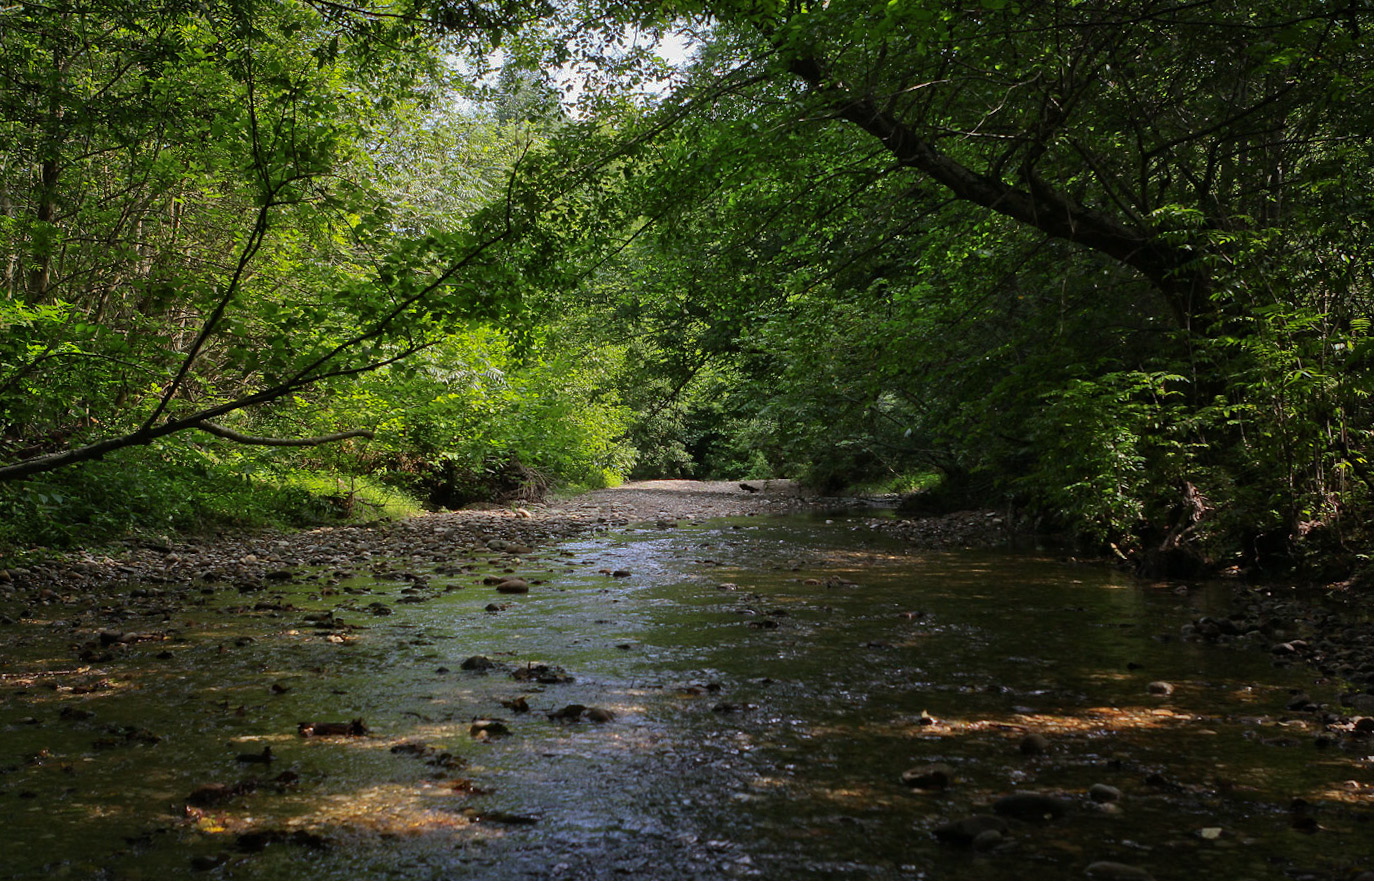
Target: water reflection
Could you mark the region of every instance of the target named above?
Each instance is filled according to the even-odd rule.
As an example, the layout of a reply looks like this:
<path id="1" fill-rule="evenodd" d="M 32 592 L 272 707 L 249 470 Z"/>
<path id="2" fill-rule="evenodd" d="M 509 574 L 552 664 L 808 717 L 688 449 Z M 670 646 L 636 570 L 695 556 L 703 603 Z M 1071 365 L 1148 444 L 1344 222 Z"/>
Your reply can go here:
<path id="1" fill-rule="evenodd" d="M 274 879 L 325 872 L 375 878 L 651 877 L 656 878 L 971 878 L 1078 877 L 1096 859 L 1146 866 L 1160 879 L 1212 868 L 1227 877 L 1283 877 L 1294 870 L 1340 875 L 1363 857 L 1352 841 L 1371 796 L 1364 756 L 1313 748 L 1314 722 L 1281 713 L 1291 689 L 1313 690 L 1308 671 L 1274 668 L 1265 653 L 1177 642 L 1178 624 L 1226 603 L 1224 589 L 1141 584 L 1106 571 L 1015 554 L 910 554 L 853 522 L 748 520 L 596 538 L 521 561 L 520 574 L 536 584 L 528 595 L 505 598 L 479 582 L 493 564 L 441 565 L 422 591 L 402 577 L 291 585 L 250 603 L 230 589 L 206 597 L 206 605 L 120 624 L 166 634 L 99 662 L 72 664 L 72 628 L 26 623 L 8 633 L 0 741 L 8 762 L 0 781 L 0 846 L 11 878 L 182 875 L 192 866 L 232 877 Z M 1011 791 L 1050 793 L 1071 804 L 1069 817 L 1044 825 L 1014 822 L 1005 842 L 984 852 L 938 844 L 931 832 L 941 823 L 980 812 Z M 909 766 L 948 764 L 955 782 L 939 792 L 910 791 L 899 780 Z M 299 722 L 365 718 L 369 737 L 299 738 Z M 187 811 L 187 795 L 209 783 L 236 789 L 222 804 Z M 613 722 L 567 721 L 569 705 L 610 710 Z M 511 674 L 541 665 L 567 670 L 573 682 Z M 1085 795 L 1094 783 L 1119 789 L 1121 801 L 1100 806 Z M 259 769 L 238 761 L 267 745 L 276 761 Z M 499 721 L 502 734 L 474 739 L 474 719 Z M 473 655 L 496 663 L 485 671 L 461 667 Z M 1046 743 L 1029 755 L 1021 745 L 1032 732 Z M 1171 683 L 1170 695 L 1149 694 L 1152 681 Z M 1293 816 L 1297 797 L 1315 819 Z"/>

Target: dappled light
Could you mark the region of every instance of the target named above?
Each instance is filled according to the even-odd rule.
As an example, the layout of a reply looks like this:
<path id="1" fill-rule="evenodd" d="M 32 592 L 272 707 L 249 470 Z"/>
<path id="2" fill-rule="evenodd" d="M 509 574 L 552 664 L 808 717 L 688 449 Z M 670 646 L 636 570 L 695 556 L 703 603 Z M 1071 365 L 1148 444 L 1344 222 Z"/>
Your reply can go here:
<path id="1" fill-rule="evenodd" d="M 729 869 L 827 878 L 843 864 L 877 877 L 900 877 L 914 864 L 949 878 L 1015 877 L 1026 860 L 1137 859 L 1168 876 L 1174 840 L 1215 848 L 1242 839 L 1257 860 L 1297 865 L 1324 858 L 1323 839 L 1273 837 L 1275 816 L 1321 835 L 1348 828 L 1374 797 L 1360 780 L 1370 765 L 1364 723 L 1289 711 L 1296 693 L 1325 694 L 1302 670 L 1273 665 L 1265 652 L 1175 640 L 1223 586 L 1182 592 L 1014 552 L 914 553 L 876 532 L 856 548 L 850 523 L 758 519 L 628 530 L 513 557 L 475 548 L 460 575 L 440 575 L 447 563 L 377 566 L 380 577 L 355 574 L 323 587 L 308 571 L 245 600 L 235 587 L 196 589 L 204 604 L 184 610 L 130 599 L 117 631 L 80 602 L 67 609 L 75 628 L 39 618 L 2 632 L 14 664 L 0 738 L 21 761 L 0 778 L 5 791 L 32 804 L 2 836 L 39 837 L 127 867 L 231 866 L 265 879 L 289 877 L 300 860 L 382 873 L 399 860 L 496 879 L 546 872 L 571 859 L 624 867 L 655 853 L 663 879 Z M 976 866 L 948 839 L 984 831 L 972 817 L 996 813 L 1004 829 Z M 496 589 L 512 569 L 528 580 L 529 591 L 513 597 Z M 71 652 L 105 652 L 91 664 L 71 665 Z M 119 843 L 133 835 L 152 835 L 133 853 Z M 53 851 L 19 870 L 39 875 Z M 1319 806 L 1288 818 L 1292 800 Z M 154 620 L 167 639 L 142 640 Z"/>

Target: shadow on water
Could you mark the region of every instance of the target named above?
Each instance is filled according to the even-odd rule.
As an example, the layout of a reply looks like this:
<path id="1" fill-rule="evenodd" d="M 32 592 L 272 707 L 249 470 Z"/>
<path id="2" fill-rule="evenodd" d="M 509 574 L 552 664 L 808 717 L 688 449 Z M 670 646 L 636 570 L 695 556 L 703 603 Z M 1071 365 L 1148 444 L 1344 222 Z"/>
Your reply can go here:
<path id="1" fill-rule="evenodd" d="M 370 878 L 915 878 L 948 879 L 1077 878 L 1098 859 L 1145 867 L 1159 880 L 1209 871 L 1226 878 L 1348 877 L 1367 853 L 1371 744 L 1316 749 L 1317 719 L 1284 711 L 1294 692 L 1324 693 L 1307 669 L 1275 667 L 1266 652 L 1177 641 L 1182 622 L 1226 609 L 1225 589 L 1140 583 L 1105 570 L 998 552 L 907 554 L 854 521 L 748 519 L 597 537 L 514 562 L 487 554 L 462 574 L 384 572 L 331 582 L 328 573 L 251 596 L 226 588 L 141 600 L 108 647 L 75 608 L 49 607 L 2 632 L 5 664 L 0 723 L 0 870 L 8 877 L 179 877 L 196 868 L 220 877 L 278 880 L 309 874 Z M 1069 813 L 1051 822 L 1010 821 L 1006 835 L 980 849 L 938 843 L 933 830 L 1017 791 L 1054 795 Z M 954 783 L 934 793 L 906 788 L 901 773 L 926 763 L 948 765 Z M 368 736 L 299 737 L 298 722 L 365 720 Z M 506 567 L 532 582 L 529 595 L 503 596 L 480 580 Z M 1119 792 L 1120 800 L 1099 805 L 1086 794 L 1097 783 Z M 481 656 L 493 666 L 464 670 L 464 660 Z M 269 747 L 274 762 L 249 762 Z"/>

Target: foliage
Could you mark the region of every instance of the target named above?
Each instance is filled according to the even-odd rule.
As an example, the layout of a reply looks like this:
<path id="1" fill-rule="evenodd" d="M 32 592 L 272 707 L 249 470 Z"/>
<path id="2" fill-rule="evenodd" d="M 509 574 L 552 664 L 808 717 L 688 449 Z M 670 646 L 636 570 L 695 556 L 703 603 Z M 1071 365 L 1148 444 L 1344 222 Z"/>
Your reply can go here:
<path id="1" fill-rule="evenodd" d="M 0 486 L 0 548 L 10 553 L 16 549 L 42 547 L 54 550 L 96 545 L 133 533 L 159 537 L 177 534 L 203 534 L 226 529 L 297 528 L 315 524 L 405 517 L 417 510 L 415 502 L 365 477 L 341 478 L 334 474 L 317 474 L 227 453 L 217 441 L 208 449 L 158 444 L 96 462 L 86 463 L 26 482 Z"/>
<path id="2" fill-rule="evenodd" d="M 18 478 L 219 421 L 242 433 L 353 438 L 303 453 L 229 453 L 220 441 L 187 445 L 223 458 L 385 478 L 426 492 L 445 481 L 470 497 L 505 479 L 601 484 L 623 475 L 798 476 L 828 488 L 936 473 L 948 504 L 1007 503 L 1143 559 L 1178 552 L 1224 564 L 1276 535 L 1285 543 L 1359 519 L 1374 500 L 1372 381 L 1374 119 L 1367 10 L 1318 4 L 983 0 L 979 3 L 764 0 L 460 4 L 426 0 L 368 8 L 285 0 L 275 4 L 42 7 L 23 3 L 0 10 L 0 247 L 6 296 L 0 302 L 0 478 Z M 673 31 L 697 36 L 693 62 L 671 69 L 651 45 Z"/>

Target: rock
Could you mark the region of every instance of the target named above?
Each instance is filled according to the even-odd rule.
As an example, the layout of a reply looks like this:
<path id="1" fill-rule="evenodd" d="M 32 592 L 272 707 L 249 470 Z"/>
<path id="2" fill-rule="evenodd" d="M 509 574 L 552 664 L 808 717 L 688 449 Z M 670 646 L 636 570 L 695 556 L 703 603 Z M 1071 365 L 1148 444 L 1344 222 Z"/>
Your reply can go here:
<path id="1" fill-rule="evenodd" d="M 270 746 L 265 746 L 260 753 L 241 753 L 236 756 L 236 761 L 249 764 L 270 764 L 274 759 Z"/>
<path id="2" fill-rule="evenodd" d="M 1088 877 L 1097 881 L 1154 881 L 1153 876 L 1145 870 L 1135 866 L 1109 861 L 1098 861 L 1091 864 L 1086 868 L 1085 873 Z"/>
<path id="3" fill-rule="evenodd" d="M 952 768 L 945 764 L 935 763 L 914 767 L 904 772 L 901 776 L 901 782 L 911 788 L 927 791 L 940 791 L 948 788 L 954 781 L 954 773 Z"/>
<path id="4" fill-rule="evenodd" d="M 1022 738 L 1019 744 L 1019 749 L 1022 754 L 1028 756 L 1038 756 L 1048 752 L 1050 745 L 1049 740 L 1041 734 L 1035 733 L 1029 733 Z"/>
<path id="5" fill-rule="evenodd" d="M 186 800 L 186 804 L 192 807 L 207 808 L 220 806 L 235 798 L 254 792 L 257 787 L 256 781 L 246 780 L 239 783 L 230 785 L 220 784 L 209 784 L 199 787 L 190 793 Z"/>
<path id="6" fill-rule="evenodd" d="M 1068 813 L 1068 803 L 1056 797 L 1034 793 L 1017 793 L 998 799 L 993 806 L 993 810 L 997 814 L 1028 822 L 1044 822 L 1061 818 Z"/>
<path id="7" fill-rule="evenodd" d="M 1300 693 L 1291 698 L 1286 704 L 1285 708 L 1291 711 L 1308 712 L 1320 709 L 1320 707 L 1309 695 Z"/>
<path id="8" fill-rule="evenodd" d="M 1100 783 L 1096 783 L 1091 786 L 1088 791 L 1088 795 L 1092 801 L 1101 804 L 1109 803 L 1118 801 L 1121 797 L 1121 791 L 1115 787 Z"/>
<path id="9" fill-rule="evenodd" d="M 1163 681 L 1152 681 L 1146 687 L 1147 694 L 1158 696 L 1169 696 L 1173 694 L 1176 688 L 1173 684 Z"/>
<path id="10" fill-rule="evenodd" d="M 495 719 L 479 719 L 473 721 L 470 727 L 470 735 L 474 738 L 480 740 L 486 740 L 509 735 L 510 730 L 503 720 Z"/>
<path id="11" fill-rule="evenodd" d="M 608 723 L 614 720 L 616 716 L 614 712 L 608 709 L 592 707 L 586 711 L 586 718 L 593 723 L 602 724 Z"/>
<path id="12" fill-rule="evenodd" d="M 572 722 L 581 721 L 583 714 L 589 709 L 583 705 L 577 704 L 570 704 L 557 711 L 548 714 L 549 720 L 559 722 Z"/>
<path id="13" fill-rule="evenodd" d="M 316 833 L 305 830 L 263 829 L 254 829 L 237 836 L 236 845 L 239 850 L 246 853 L 255 853 L 264 850 L 268 845 L 280 843 L 300 845 L 320 850 L 328 845 L 328 840 Z"/>
<path id="14" fill-rule="evenodd" d="M 1374 712 L 1374 695 L 1363 693 L 1358 693 L 1343 698 L 1341 703 L 1363 713 L 1369 713 Z"/>
<path id="15" fill-rule="evenodd" d="M 510 676 L 517 681 L 534 681 L 540 684 L 566 684 L 574 682 L 574 678 L 562 668 L 543 664 L 528 664 L 526 667 L 515 669 Z"/>
<path id="16" fill-rule="evenodd" d="M 484 672 L 498 667 L 498 663 L 487 657 L 478 655 L 469 657 L 460 664 L 460 668 L 467 671 L 471 671 Z"/>
<path id="17" fill-rule="evenodd" d="M 313 723 L 303 722 L 298 724 L 298 734 L 303 737 L 344 736 L 360 737 L 368 734 L 368 729 L 361 717 L 348 722 L 319 722 Z"/>
<path id="18" fill-rule="evenodd" d="M 991 830 L 1004 837 L 1008 830 L 1006 822 L 995 816 L 980 814 L 949 822 L 935 828 L 933 832 L 937 840 L 943 843 L 971 847 L 978 836 Z"/>
<path id="19" fill-rule="evenodd" d="M 975 851 L 984 851 L 991 850 L 1002 844 L 1005 840 L 1005 836 L 1001 831 L 994 829 L 984 829 L 973 838 L 971 845 Z"/>
<path id="20" fill-rule="evenodd" d="M 524 579 L 518 578 L 509 578 L 496 585 L 496 589 L 499 593 L 508 594 L 525 594 L 529 592 L 529 585 Z"/>
<path id="21" fill-rule="evenodd" d="M 59 713 L 59 718 L 65 721 L 85 721 L 94 718 L 95 713 L 91 711 L 74 707 L 64 707 Z M 33 724 L 37 724 L 38 720 L 35 718 Z"/>

